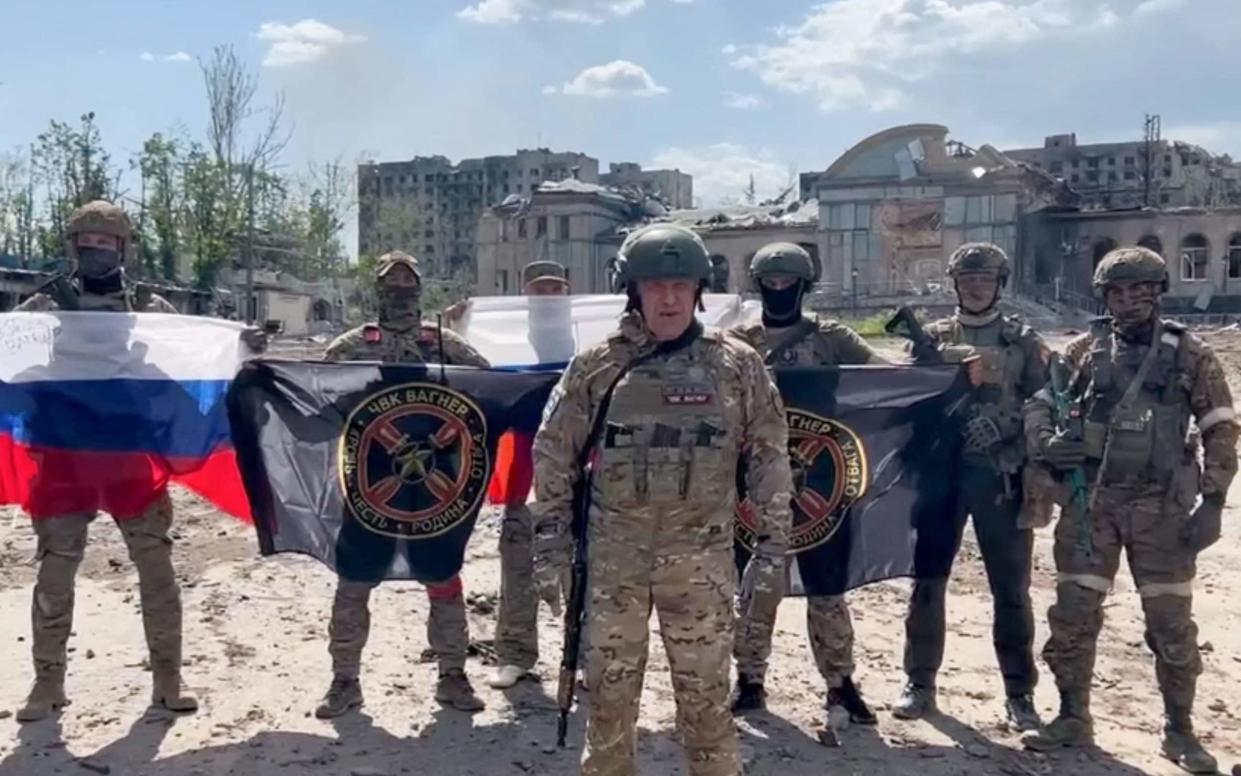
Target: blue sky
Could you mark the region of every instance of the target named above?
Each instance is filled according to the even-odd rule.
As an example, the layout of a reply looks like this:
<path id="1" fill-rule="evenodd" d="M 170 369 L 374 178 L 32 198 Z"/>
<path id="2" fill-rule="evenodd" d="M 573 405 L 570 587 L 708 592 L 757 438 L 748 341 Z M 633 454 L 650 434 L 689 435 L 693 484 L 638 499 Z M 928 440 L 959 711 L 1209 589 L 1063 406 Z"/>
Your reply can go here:
<path id="1" fill-rule="evenodd" d="M 0 49 L 0 151 L 30 142 L 52 117 L 68 119 L 93 109 L 115 157 L 128 157 L 150 133 L 180 126 L 202 138 L 207 112 L 196 58 L 227 42 L 260 71 L 264 92 L 283 91 L 295 130 L 283 164 L 295 171 L 312 159 L 356 159 L 364 151 L 384 161 L 437 152 L 455 159 L 542 145 L 591 153 L 603 162 L 629 160 L 690 170 L 705 201 L 738 195 L 752 172 L 762 192 L 775 192 L 794 170 L 822 169 L 853 143 L 889 125 L 924 121 L 948 124 L 955 138 L 974 146 L 1040 144 L 1045 134 L 1076 131 L 1082 142 L 1137 138 L 1145 111 L 1162 113 L 1164 133 L 1241 157 L 1241 109 L 1236 96 L 1241 63 L 1241 3 L 1231 0 L 733 0 L 360 0 L 354 2 L 207 0 L 41 0 L 2 0 L 6 45 Z"/>

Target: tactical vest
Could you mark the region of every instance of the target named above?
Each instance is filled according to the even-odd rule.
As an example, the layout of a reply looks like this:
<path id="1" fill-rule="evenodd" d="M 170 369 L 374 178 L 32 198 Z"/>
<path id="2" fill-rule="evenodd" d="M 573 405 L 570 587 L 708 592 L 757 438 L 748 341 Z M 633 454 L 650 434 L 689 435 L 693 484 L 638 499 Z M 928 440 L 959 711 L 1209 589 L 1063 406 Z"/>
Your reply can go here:
<path id="1" fill-rule="evenodd" d="M 721 541 L 731 542 L 731 524 L 742 422 L 740 406 L 723 392 L 729 389 L 720 370 L 694 354 L 702 354 L 701 344 L 640 365 L 623 377 L 614 390 L 598 450 L 592 482 L 595 503 L 621 509 L 653 506 L 699 516 L 688 528 L 705 528 L 710 521 L 720 521 Z"/>
<path id="2" fill-rule="evenodd" d="M 1175 323 L 1164 321 L 1151 366 L 1129 402 L 1124 400 L 1126 392 L 1139 370 L 1150 347 L 1123 342 L 1112 330 L 1109 318 L 1092 322 L 1087 385 L 1083 398 L 1084 438 L 1087 457 L 1100 466 L 1099 477 L 1102 484 L 1166 484 L 1185 461 L 1187 452 L 1196 453 L 1197 442 L 1189 437 L 1191 375 L 1183 342 L 1184 328 Z"/>
<path id="3" fill-rule="evenodd" d="M 987 417 L 995 423 L 1006 451 L 1017 453 L 1015 466 L 1008 460 L 1006 470 L 1016 471 L 1021 459 L 1019 445 L 1022 429 L 1022 410 L 1025 400 L 1020 388 L 1027 355 L 1022 343 L 1030 334 L 1017 319 L 1001 317 L 991 324 L 979 327 L 967 327 L 954 317 L 935 322 L 928 327 L 928 332 L 940 342 L 949 345 L 966 345 L 981 359 L 984 371 L 983 382 L 974 392 L 974 399 L 970 409 L 971 417 Z"/>

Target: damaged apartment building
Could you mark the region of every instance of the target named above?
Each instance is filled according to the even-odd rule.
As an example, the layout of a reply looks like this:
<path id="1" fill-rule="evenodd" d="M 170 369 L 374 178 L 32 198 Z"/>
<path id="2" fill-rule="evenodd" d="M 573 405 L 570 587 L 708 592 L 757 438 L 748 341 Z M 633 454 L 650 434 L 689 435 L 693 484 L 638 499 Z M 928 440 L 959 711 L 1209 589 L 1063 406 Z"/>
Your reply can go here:
<path id="1" fill-rule="evenodd" d="M 538 149 L 520 149 L 514 154 L 465 159 L 455 163 L 443 156 L 416 157 L 410 161 L 360 164 L 358 168 L 359 228 L 359 255 L 377 256 L 390 250 L 402 250 L 418 257 L 428 278 L 475 278 L 476 269 L 492 260 L 483 254 L 498 235 L 482 234 L 485 217 L 492 207 L 533 199 L 544 184 L 582 185 L 628 192 L 624 196 L 632 198 L 648 197 L 668 202 L 671 206 L 692 201 L 692 177 L 677 170 L 644 170 L 637 164 L 625 162 L 611 164 L 608 173 L 600 174 L 598 160 L 585 154 Z M 551 189 L 551 193 L 582 200 L 590 198 L 585 189 L 570 192 Z M 574 215 L 584 224 L 594 219 L 594 206 Z M 490 289 L 496 281 L 490 274 L 478 287 Z"/>

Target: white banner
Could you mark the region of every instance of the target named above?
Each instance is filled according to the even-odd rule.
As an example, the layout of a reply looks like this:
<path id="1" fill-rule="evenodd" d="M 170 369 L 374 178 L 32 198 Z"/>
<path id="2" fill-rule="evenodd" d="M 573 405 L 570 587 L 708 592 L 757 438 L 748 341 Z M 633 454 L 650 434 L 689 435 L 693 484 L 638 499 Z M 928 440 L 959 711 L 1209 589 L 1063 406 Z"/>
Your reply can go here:
<path id="1" fill-rule="evenodd" d="M 527 366 L 564 364 L 575 354 L 603 340 L 617 329 L 626 301 L 624 295 L 579 295 L 575 296 L 509 296 L 475 297 L 469 301 L 465 314 L 450 326 L 464 336 L 495 366 Z M 743 303 L 739 296 L 728 294 L 708 294 L 704 296 L 705 313 L 699 313 L 699 319 L 706 325 L 725 329 L 759 317 L 757 303 Z"/>

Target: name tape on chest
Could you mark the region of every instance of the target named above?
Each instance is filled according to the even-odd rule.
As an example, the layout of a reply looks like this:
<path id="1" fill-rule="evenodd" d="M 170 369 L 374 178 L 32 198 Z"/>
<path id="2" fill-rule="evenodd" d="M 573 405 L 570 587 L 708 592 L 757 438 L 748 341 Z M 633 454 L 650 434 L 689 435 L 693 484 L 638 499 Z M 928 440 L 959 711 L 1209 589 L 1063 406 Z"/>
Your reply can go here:
<path id="1" fill-rule="evenodd" d="M 670 385 L 662 387 L 662 395 L 664 404 L 670 406 L 699 406 L 712 404 L 716 395 L 711 386 L 705 385 Z"/>

